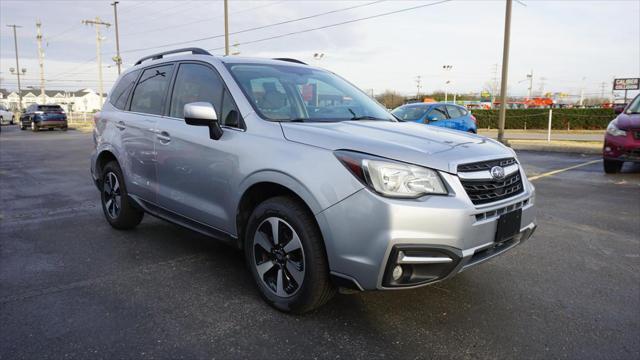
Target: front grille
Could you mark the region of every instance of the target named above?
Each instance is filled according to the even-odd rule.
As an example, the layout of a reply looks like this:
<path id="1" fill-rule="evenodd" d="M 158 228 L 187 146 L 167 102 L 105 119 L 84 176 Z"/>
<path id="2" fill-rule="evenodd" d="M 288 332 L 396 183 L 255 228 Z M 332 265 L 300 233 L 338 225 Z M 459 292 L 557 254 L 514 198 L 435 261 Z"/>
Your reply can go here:
<path id="1" fill-rule="evenodd" d="M 504 159 L 499 159 L 487 161 L 471 163 L 466 164 L 458 165 L 457 170 L 459 172 L 475 172 L 479 171 L 488 170 L 495 166 L 507 167 L 508 166 L 516 163 L 516 160 L 513 158 L 506 158 Z"/>
<path id="2" fill-rule="evenodd" d="M 518 171 L 499 181 L 493 180 L 460 180 L 471 201 L 476 205 L 488 203 L 505 199 L 520 193 L 524 190 L 521 176 L 519 171 Z"/>

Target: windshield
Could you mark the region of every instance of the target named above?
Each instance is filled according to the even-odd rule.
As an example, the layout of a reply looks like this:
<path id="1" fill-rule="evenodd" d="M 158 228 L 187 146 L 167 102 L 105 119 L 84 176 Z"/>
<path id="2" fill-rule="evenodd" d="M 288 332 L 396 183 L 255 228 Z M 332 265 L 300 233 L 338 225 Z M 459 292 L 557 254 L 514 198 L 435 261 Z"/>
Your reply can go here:
<path id="1" fill-rule="evenodd" d="M 631 114 L 636 114 L 640 113 L 640 95 L 638 95 L 632 102 L 629 106 L 626 111 L 626 113 Z"/>
<path id="2" fill-rule="evenodd" d="M 326 71 L 296 66 L 257 64 L 226 64 L 230 71 L 255 109 L 263 118 L 274 121 L 330 122 L 350 120 L 372 120 L 395 121 L 393 117 L 380 105 L 358 89 L 341 78 L 331 73 Z"/>
<path id="3" fill-rule="evenodd" d="M 425 113 L 428 109 L 428 107 L 422 106 L 402 106 L 393 110 L 391 113 L 401 120 L 406 121 L 414 121 L 420 119 Z"/>

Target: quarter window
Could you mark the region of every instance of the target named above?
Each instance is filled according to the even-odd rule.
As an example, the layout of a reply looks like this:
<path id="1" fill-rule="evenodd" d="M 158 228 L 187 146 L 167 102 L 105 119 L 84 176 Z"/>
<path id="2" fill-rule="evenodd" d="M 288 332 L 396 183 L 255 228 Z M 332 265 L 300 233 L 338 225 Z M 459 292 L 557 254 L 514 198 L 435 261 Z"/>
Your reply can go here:
<path id="1" fill-rule="evenodd" d="M 115 107 L 119 109 L 124 110 L 126 106 L 127 100 L 131 91 L 135 85 L 135 82 L 139 74 L 139 71 L 133 71 L 125 75 L 124 75 L 112 91 L 109 98 L 111 104 Z"/>
<path id="2" fill-rule="evenodd" d="M 134 112 L 138 112 L 159 115 L 163 115 L 164 102 L 165 96 L 170 82 L 173 69 L 173 65 L 166 65 L 147 69 L 143 73 L 133 93 L 130 110 Z"/>
<path id="3" fill-rule="evenodd" d="M 224 87 L 219 77 L 212 69 L 207 66 L 198 64 L 181 64 L 176 78 L 171 101 L 170 112 L 170 117 L 180 118 L 184 118 L 184 106 L 189 103 L 196 102 L 206 102 L 211 103 L 219 117 L 223 115 L 221 111 L 222 95 Z M 219 119 L 223 124 L 224 117 Z"/>

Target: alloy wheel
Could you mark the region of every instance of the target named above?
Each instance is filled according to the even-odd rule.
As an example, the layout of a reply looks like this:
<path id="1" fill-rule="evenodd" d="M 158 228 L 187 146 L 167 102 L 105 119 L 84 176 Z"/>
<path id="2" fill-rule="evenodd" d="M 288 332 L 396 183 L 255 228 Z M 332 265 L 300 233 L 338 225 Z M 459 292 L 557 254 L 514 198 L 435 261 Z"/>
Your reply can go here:
<path id="1" fill-rule="evenodd" d="M 281 218 L 275 217 L 269 217 L 260 223 L 254 235 L 253 242 L 253 258 L 256 271 L 263 284 L 275 295 L 284 298 L 293 296 L 298 292 L 302 285 L 305 273 L 305 263 L 304 252 L 300 238 L 291 225 Z"/>
<path id="2" fill-rule="evenodd" d="M 108 214 L 112 219 L 116 219 L 120 213 L 121 205 L 121 190 L 119 182 L 117 176 L 112 172 L 108 172 L 105 177 L 103 186 L 104 200 L 104 205 L 106 210 Z"/>

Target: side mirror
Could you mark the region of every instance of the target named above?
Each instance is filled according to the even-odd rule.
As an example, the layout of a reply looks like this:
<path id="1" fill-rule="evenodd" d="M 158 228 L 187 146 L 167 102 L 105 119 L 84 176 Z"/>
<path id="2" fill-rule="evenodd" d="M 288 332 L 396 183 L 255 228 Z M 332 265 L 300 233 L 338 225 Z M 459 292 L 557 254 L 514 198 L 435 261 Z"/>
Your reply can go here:
<path id="1" fill-rule="evenodd" d="M 194 102 L 192 103 L 185 104 L 184 109 L 184 117 L 185 121 L 188 125 L 199 126 L 209 126 L 210 139 L 217 140 L 222 136 L 222 129 L 219 124 L 216 112 L 212 105 L 206 102 Z"/>
<path id="2" fill-rule="evenodd" d="M 622 113 L 625 107 L 626 106 L 617 105 L 615 106 L 614 107 L 614 111 L 615 115 L 618 115 Z"/>

